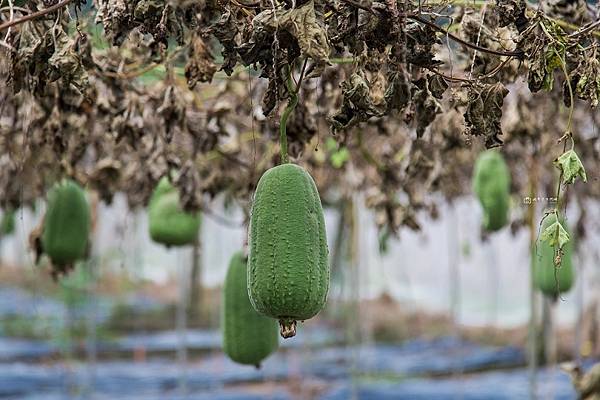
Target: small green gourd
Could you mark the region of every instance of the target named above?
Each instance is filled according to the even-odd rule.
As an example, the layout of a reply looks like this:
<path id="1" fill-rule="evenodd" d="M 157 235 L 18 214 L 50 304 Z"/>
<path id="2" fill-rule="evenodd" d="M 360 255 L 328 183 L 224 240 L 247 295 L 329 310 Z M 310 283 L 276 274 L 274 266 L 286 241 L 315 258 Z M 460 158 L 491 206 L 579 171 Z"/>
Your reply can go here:
<path id="1" fill-rule="evenodd" d="M 296 332 L 296 321 L 312 318 L 324 307 L 327 297 L 330 275 L 328 260 L 328 252 L 323 211 L 318 191 L 312 178 L 308 172 L 299 166 L 292 164 L 284 164 L 272 168 L 265 172 L 258 182 L 253 202 L 249 232 L 249 249 L 248 288 L 251 302 L 259 313 L 279 320 L 281 336 L 285 338 L 294 336 Z"/>
<path id="2" fill-rule="evenodd" d="M 570 238 L 569 242 L 564 245 L 560 267 L 554 267 L 555 253 L 553 246 L 538 237 L 533 253 L 534 273 L 534 284 L 536 288 L 546 296 L 556 299 L 558 295 L 569 291 L 573 285 L 574 281 L 574 273 L 572 263 L 572 257 L 574 238 L 564 221 L 560 221 L 562 225 L 569 234 Z M 550 213 L 543 220 L 540 230 L 540 234 L 557 221 L 556 214 Z"/>
<path id="3" fill-rule="evenodd" d="M 9 236 L 14 232 L 15 228 L 15 218 L 16 212 L 13 208 L 9 208 L 4 211 L 2 218 L 0 222 L 0 236 Z"/>
<path id="4" fill-rule="evenodd" d="M 72 180 L 66 179 L 52 186 L 48 194 L 47 203 L 47 209 L 44 220 L 42 239 L 43 252 L 51 259 L 53 265 L 59 267 L 71 266 L 74 262 L 86 258 L 88 249 L 91 218 L 89 205 L 84 191 L 79 184 Z"/>
<path id="5" fill-rule="evenodd" d="M 223 291 L 222 331 L 223 337 L 223 350 L 232 360 L 240 364 L 253 365 L 259 368 L 262 361 L 278 348 L 278 331 L 277 320 L 258 314 L 251 305 L 248 295 L 247 282 L 247 263 L 245 257 L 241 251 L 234 254 L 230 262 L 225 280 Z"/>
<path id="6" fill-rule="evenodd" d="M 510 183 L 511 181 L 510 172 L 501 154 L 498 150 L 492 149 L 481 153 L 477 159 L 474 168 L 473 189 L 478 198 L 483 209 L 483 228 L 489 231 L 497 231 L 506 225 L 508 221 L 510 200 Z"/>
<path id="7" fill-rule="evenodd" d="M 200 215 L 184 211 L 180 203 L 179 191 L 170 183 L 168 177 L 163 177 L 159 182 L 149 202 L 149 228 L 150 236 L 153 241 L 169 246 L 181 246 L 191 244 L 196 240 L 200 224 Z"/>

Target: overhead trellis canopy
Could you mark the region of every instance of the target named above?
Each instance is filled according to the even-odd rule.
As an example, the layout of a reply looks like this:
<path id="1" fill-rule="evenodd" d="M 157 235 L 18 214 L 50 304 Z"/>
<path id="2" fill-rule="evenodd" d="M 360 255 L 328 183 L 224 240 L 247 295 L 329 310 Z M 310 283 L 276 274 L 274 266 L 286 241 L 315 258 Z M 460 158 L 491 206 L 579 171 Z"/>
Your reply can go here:
<path id="1" fill-rule="evenodd" d="M 170 173 L 187 210 L 199 210 L 220 193 L 246 208 L 259 176 L 280 159 L 278 140 L 282 126 L 291 160 L 308 166 L 326 203 L 358 190 L 365 192 L 367 205 L 376 211 L 378 226 L 393 233 L 403 226 L 419 229 L 419 210 L 437 215 L 436 202 L 469 193 L 473 160 L 483 147 L 501 147 L 514 176 L 511 191 L 516 202 L 533 193 L 555 195 L 558 176 L 577 174 L 577 166 L 551 162 L 571 149 L 587 172 L 587 186 L 577 180 L 559 195 L 576 195 L 577 201 L 600 197 L 600 151 L 598 103 L 600 95 L 600 65 L 598 9 L 582 1 L 534 6 L 518 0 L 452 2 L 440 1 L 409 2 L 341 0 L 314 1 L 170 0 L 68 0 L 2 1 L 0 29 L 2 84 L 0 88 L 0 204 L 16 208 L 43 196 L 50 185 L 66 175 L 97 191 L 106 202 L 117 192 L 125 192 L 132 208 L 146 204 L 159 179 Z M 519 227 L 522 216 L 517 214 L 512 227 Z"/>

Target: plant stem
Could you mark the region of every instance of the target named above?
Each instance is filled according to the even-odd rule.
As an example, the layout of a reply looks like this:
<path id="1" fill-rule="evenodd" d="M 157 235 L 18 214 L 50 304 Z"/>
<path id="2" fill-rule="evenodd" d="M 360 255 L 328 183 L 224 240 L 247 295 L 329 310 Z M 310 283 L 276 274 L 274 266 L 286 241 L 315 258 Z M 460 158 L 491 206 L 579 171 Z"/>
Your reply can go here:
<path id="1" fill-rule="evenodd" d="M 355 62 L 356 61 L 354 58 L 348 57 L 338 57 L 336 58 L 331 58 L 327 61 L 332 64 L 351 64 Z"/>
<path id="2" fill-rule="evenodd" d="M 558 51 L 554 49 L 555 54 L 560 58 L 561 64 L 562 69 L 565 76 L 566 81 L 569 92 L 570 98 L 570 107 L 567 128 L 567 132 L 570 136 L 571 131 L 574 109 L 574 101 L 575 101 L 573 92 L 570 78 L 568 72 L 565 60 Z"/>
<path id="3" fill-rule="evenodd" d="M 11 27 L 37 18 L 50 13 L 59 9 L 69 4 L 72 0 L 64 0 L 54 5 L 36 12 L 30 14 L 15 20 L 9 21 L 1 25 L 0 26 L 0 32 Z"/>
<path id="4" fill-rule="evenodd" d="M 572 139 L 572 135 L 571 131 L 574 108 L 574 96 L 569 75 L 564 57 L 563 57 L 559 51 L 554 48 L 553 51 L 560 61 L 562 70 L 563 71 L 569 92 L 570 98 L 570 108 L 566 132 L 558 142 L 564 140 L 563 153 L 565 153 L 567 146 L 567 138 L 570 137 Z M 561 169 L 559 176 L 556 194 L 556 201 L 553 212 L 559 225 L 560 225 L 560 211 L 561 203 L 560 198 L 564 171 Z M 557 282 L 557 292 L 560 293 L 558 289 L 557 269 L 561 266 L 556 264 L 557 260 L 561 260 L 558 256 L 562 254 L 562 248 L 557 244 L 554 248 L 555 279 Z M 539 25 L 544 33 L 553 43 L 557 43 L 557 41 L 547 30 L 543 22 L 540 22 Z M 559 226 L 555 229 L 557 230 L 556 235 L 559 236 Z"/>
<path id="5" fill-rule="evenodd" d="M 575 38 L 577 37 L 593 31 L 600 26 L 600 20 L 598 20 L 593 23 L 587 26 L 581 28 L 569 35 L 569 38 Z"/>
<path id="6" fill-rule="evenodd" d="M 291 68 L 287 64 L 286 69 L 287 78 L 286 79 L 286 85 L 289 96 L 288 103 L 281 116 L 279 129 L 280 133 L 280 164 L 289 163 L 287 137 L 287 121 L 290 115 L 297 105 L 298 103 L 298 92 L 300 87 L 301 81 L 299 81 L 296 90 L 293 86 Z"/>
<path id="7" fill-rule="evenodd" d="M 530 282 L 529 292 L 530 298 L 530 311 L 528 327 L 528 348 L 529 384 L 530 398 L 536 398 L 537 376 L 537 341 L 536 334 L 537 312 L 537 299 L 534 281 L 535 267 L 534 261 L 536 256 L 536 243 L 537 231 L 535 222 L 536 210 L 536 202 L 532 202 L 527 210 L 526 217 L 527 224 L 529 228 L 530 248 L 530 264 L 529 268 Z M 528 181 L 530 196 L 534 199 L 537 195 L 538 185 L 537 162 L 537 152 L 534 148 L 529 160 L 530 164 Z"/>

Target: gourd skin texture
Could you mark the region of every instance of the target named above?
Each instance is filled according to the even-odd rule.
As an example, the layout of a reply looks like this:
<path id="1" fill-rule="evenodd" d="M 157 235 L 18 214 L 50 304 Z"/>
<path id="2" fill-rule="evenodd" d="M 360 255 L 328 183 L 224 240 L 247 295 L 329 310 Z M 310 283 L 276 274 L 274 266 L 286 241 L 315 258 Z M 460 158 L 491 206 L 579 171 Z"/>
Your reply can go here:
<path id="1" fill-rule="evenodd" d="M 176 188 L 172 186 L 166 177 L 163 177 L 157 186 L 151 198 L 149 205 L 149 229 L 151 238 L 156 242 L 164 244 L 168 246 L 181 246 L 193 243 L 197 236 L 200 224 L 200 216 L 190 213 L 185 212 L 181 207 L 179 194 Z"/>
<path id="2" fill-rule="evenodd" d="M 507 225 L 510 199 L 510 185 L 511 179 L 509 170 L 500 152 L 496 150 L 488 150 L 480 154 L 475 164 L 473 183 L 473 189 L 477 196 L 480 202 L 484 212 L 483 227 L 489 231 L 496 231 Z"/>
<path id="3" fill-rule="evenodd" d="M 555 276 L 554 253 L 554 249 L 547 242 L 543 242 L 538 238 L 533 256 L 534 268 L 534 281 L 535 287 L 545 295 L 554 298 L 558 296 Z M 564 245 L 562 258 L 560 267 L 556 271 L 556 277 L 558 280 L 560 293 L 568 292 L 574 283 L 574 273 L 572 263 L 572 256 L 574 237 L 569 231 L 567 226 L 562 220 L 561 223 L 568 232 L 571 239 L 568 243 Z M 540 230 L 542 232 L 556 221 L 556 214 L 549 214 L 542 223 Z"/>
<path id="4" fill-rule="evenodd" d="M 62 182 L 55 184 L 48 194 L 47 209 L 44 221 L 44 228 L 42 236 L 42 244 L 43 250 L 50 258 L 54 265 L 67 265 L 86 257 L 90 227 L 90 209 L 83 189 L 75 182 L 71 180 L 63 180 Z"/>
<path id="5" fill-rule="evenodd" d="M 318 313 L 323 307 L 326 301 L 329 285 L 328 252 L 323 212 L 317 188 L 311 176 L 302 168 L 293 164 L 283 164 L 270 169 L 260 178 L 255 194 L 250 223 L 249 248 L 248 288 L 251 302 L 256 310 L 265 315 L 290 322 L 309 319 Z"/>
<path id="6" fill-rule="evenodd" d="M 245 258 L 241 252 L 237 252 L 232 257 L 225 280 L 223 292 L 223 308 L 222 319 L 223 347 L 224 351 L 233 361 L 242 364 L 259 366 L 262 361 L 278 348 L 278 328 L 276 320 L 258 314 L 253 308 L 248 296 L 247 281 L 247 268 Z"/>

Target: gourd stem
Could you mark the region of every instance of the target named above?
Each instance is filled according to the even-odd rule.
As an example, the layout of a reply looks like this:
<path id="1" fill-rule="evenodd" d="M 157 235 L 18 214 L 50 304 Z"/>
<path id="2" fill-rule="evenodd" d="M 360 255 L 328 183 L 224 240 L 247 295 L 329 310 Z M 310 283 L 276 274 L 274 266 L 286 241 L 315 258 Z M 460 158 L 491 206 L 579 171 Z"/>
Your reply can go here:
<path id="1" fill-rule="evenodd" d="M 289 96 L 288 103 L 281 116 L 279 129 L 280 133 L 280 150 L 281 164 L 289 163 L 287 139 L 287 121 L 291 113 L 298 104 L 298 95 L 297 91 L 293 86 L 291 71 L 290 65 L 286 65 L 286 85 Z"/>
<path id="2" fill-rule="evenodd" d="M 296 329 L 297 321 L 293 319 L 287 318 L 283 318 L 279 319 L 280 330 L 280 334 L 282 338 L 286 339 L 292 337 L 296 335 Z"/>

